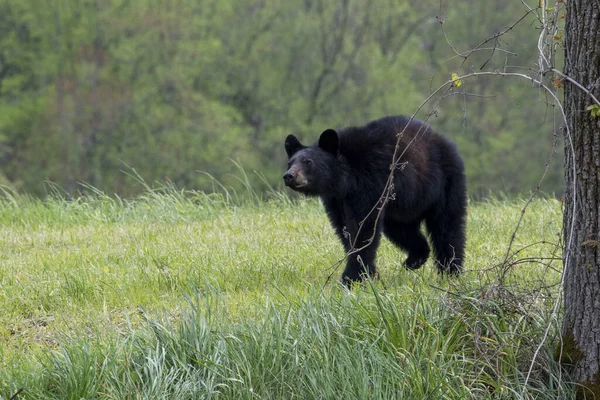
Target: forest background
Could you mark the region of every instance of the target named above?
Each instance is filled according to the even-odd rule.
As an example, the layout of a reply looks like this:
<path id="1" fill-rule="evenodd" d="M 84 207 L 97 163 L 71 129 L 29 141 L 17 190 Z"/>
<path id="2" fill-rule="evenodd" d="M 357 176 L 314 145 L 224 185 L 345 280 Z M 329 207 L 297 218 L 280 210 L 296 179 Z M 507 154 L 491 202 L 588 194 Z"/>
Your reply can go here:
<path id="1" fill-rule="evenodd" d="M 133 196 L 145 190 L 135 175 L 148 182 L 170 182 L 181 188 L 213 190 L 214 178 L 228 187 L 242 188 L 238 166 L 242 167 L 255 191 L 279 187 L 286 160 L 283 141 L 290 132 L 298 135 L 305 144 L 314 141 L 324 129 L 363 124 L 388 114 L 412 115 L 432 92 L 456 73 L 535 69 L 538 55 L 535 21 L 520 1 L 493 1 L 315 0 L 51 0 L 0 0 L 0 183 L 40 197 L 54 184 L 71 194 L 90 185 L 110 195 Z M 468 80 L 448 93 L 435 108 L 425 105 L 416 115 L 456 142 L 465 160 L 471 197 L 502 193 L 511 196 L 535 189 L 554 151 L 541 191 L 559 196 L 563 195 L 562 149 L 553 111 L 542 94 L 526 81 L 491 75 Z"/>

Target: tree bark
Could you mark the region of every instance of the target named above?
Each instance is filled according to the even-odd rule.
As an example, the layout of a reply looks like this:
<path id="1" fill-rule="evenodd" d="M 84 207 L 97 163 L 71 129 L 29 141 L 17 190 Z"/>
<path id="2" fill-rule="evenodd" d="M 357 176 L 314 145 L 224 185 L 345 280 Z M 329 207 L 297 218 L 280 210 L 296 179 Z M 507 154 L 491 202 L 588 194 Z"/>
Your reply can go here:
<path id="1" fill-rule="evenodd" d="M 600 399 L 600 189 L 600 117 L 593 117 L 587 107 L 594 103 L 589 95 L 572 83 L 565 81 L 565 112 L 570 135 L 565 138 L 565 206 L 563 226 L 565 243 L 564 262 L 564 316 L 562 338 L 558 353 L 561 363 L 571 372 L 571 376 L 578 384 L 577 399 Z M 596 0 L 568 0 L 565 27 L 565 73 L 592 93 L 596 98 L 600 98 L 600 2 Z"/>

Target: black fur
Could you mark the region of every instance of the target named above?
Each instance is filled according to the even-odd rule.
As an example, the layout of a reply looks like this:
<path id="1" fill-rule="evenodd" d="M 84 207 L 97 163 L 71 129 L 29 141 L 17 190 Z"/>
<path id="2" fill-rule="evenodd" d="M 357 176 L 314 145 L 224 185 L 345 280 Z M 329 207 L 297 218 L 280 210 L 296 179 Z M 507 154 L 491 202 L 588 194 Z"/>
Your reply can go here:
<path id="1" fill-rule="evenodd" d="M 329 129 L 323 132 L 318 142 L 310 146 L 303 146 L 293 134 L 286 137 L 285 148 L 289 157 L 288 170 L 284 176 L 285 183 L 292 189 L 310 196 L 320 196 L 332 225 L 348 253 L 352 248 L 351 241 L 355 241 L 354 248 L 359 250 L 349 256 L 342 280 L 346 284 L 364 278 L 365 272 L 371 276 L 376 276 L 375 258 L 382 232 L 397 246 L 409 253 L 404 265 L 410 269 L 417 269 L 424 264 L 430 253 L 428 242 L 420 230 L 421 222 L 425 220 L 440 273 L 457 275 L 461 272 L 465 245 L 465 223 L 467 203 L 466 184 L 463 162 L 456 147 L 452 142 L 435 132 L 424 122 L 400 116 L 392 116 L 373 121 L 362 127 L 351 127 L 336 131 Z M 390 173 L 390 165 L 399 133 L 404 130 L 399 143 L 400 164 L 394 173 L 394 199 L 389 201 L 377 221 L 377 210 L 367 217 L 382 195 Z M 364 224 L 359 233 L 359 225 L 364 219 Z"/>

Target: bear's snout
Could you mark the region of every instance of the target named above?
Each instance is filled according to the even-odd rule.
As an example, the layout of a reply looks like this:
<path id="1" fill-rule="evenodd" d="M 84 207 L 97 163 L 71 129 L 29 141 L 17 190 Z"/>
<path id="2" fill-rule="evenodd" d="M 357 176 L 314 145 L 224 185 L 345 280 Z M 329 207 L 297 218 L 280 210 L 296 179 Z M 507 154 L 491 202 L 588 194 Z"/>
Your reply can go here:
<path id="1" fill-rule="evenodd" d="M 292 167 L 283 175 L 283 179 L 286 186 L 292 189 L 297 191 L 301 189 L 306 189 L 308 186 L 308 181 L 301 169 L 294 167 Z"/>
<path id="2" fill-rule="evenodd" d="M 294 175 L 288 171 L 283 175 L 283 179 L 286 186 L 290 186 L 293 183 L 294 179 Z"/>

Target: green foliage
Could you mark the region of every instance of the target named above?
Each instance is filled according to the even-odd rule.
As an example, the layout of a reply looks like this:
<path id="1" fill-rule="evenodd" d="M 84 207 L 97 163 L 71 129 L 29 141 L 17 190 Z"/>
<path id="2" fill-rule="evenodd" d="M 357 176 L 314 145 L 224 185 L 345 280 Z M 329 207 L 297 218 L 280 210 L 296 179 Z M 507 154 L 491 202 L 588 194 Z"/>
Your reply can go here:
<path id="1" fill-rule="evenodd" d="M 309 142 L 326 128 L 360 124 L 390 114 L 412 114 L 435 86 L 445 82 L 451 72 L 462 74 L 482 66 L 491 71 L 510 65 L 528 66 L 535 61 L 535 34 L 528 19 L 497 40 L 479 48 L 466 61 L 451 50 L 466 52 L 522 16 L 525 8 L 518 2 L 500 2 L 492 6 L 484 2 L 460 2 L 446 8 L 426 3 L 413 4 L 391 0 L 372 2 L 353 1 L 331 2 L 295 0 L 221 0 L 161 2 L 145 0 L 53 1 L 51 6 L 37 0 L 5 0 L 0 8 L 0 182 L 35 195 L 45 195 L 44 180 L 54 182 L 71 194 L 79 190 L 81 181 L 110 193 L 128 196 L 144 190 L 121 171 L 133 168 L 149 182 L 166 180 L 191 189 L 211 189 L 212 183 L 202 171 L 237 189 L 243 186 L 229 176 L 237 169 L 230 159 L 264 175 L 270 187 L 277 187 L 285 160 L 281 142 L 288 133 L 296 132 Z M 471 193 L 478 195 L 501 191 L 513 194 L 535 188 L 552 147 L 552 119 L 539 92 L 527 83 L 492 77 L 466 81 L 433 110 L 428 103 L 417 116 L 424 119 L 433 114 L 432 125 L 456 141 L 465 157 Z M 560 156 L 551 164 L 544 191 L 561 192 L 562 183 Z M 254 186 L 260 180 L 251 175 Z"/>
<path id="2" fill-rule="evenodd" d="M 594 117 L 600 117 L 600 105 L 596 104 L 594 104 L 587 107 L 586 110 L 590 111 L 591 116 Z"/>

